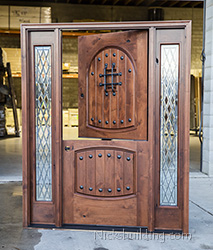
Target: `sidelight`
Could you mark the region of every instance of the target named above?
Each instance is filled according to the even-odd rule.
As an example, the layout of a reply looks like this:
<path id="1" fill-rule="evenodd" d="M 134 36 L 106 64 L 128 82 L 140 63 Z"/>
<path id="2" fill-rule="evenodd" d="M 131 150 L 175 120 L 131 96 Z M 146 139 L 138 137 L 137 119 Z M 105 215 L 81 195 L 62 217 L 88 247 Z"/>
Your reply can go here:
<path id="1" fill-rule="evenodd" d="M 161 101 L 160 112 L 161 116 L 160 133 L 160 205 L 177 206 L 177 170 L 178 162 L 177 164 L 178 144 L 178 82 L 179 54 L 179 45 L 162 45 L 161 48 Z"/>
<path id="2" fill-rule="evenodd" d="M 36 97 L 35 108 L 35 117 L 36 125 L 35 123 L 36 139 L 36 201 L 52 201 L 52 148 L 51 113 L 51 46 L 36 46 L 34 50 L 35 56 L 35 89 Z"/>

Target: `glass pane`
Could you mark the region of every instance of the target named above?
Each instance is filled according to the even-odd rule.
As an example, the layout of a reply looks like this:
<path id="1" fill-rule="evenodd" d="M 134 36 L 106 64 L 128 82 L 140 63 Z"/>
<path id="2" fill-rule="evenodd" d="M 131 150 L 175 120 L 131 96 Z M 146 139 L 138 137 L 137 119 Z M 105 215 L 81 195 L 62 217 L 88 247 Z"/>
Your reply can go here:
<path id="1" fill-rule="evenodd" d="M 161 109 L 160 113 L 161 117 L 160 132 L 160 205 L 177 206 L 177 173 L 178 133 L 178 76 L 179 54 L 179 45 L 162 45 L 161 48 Z"/>
<path id="2" fill-rule="evenodd" d="M 52 201 L 52 162 L 51 123 L 51 46 L 35 46 L 35 78 L 36 102 L 35 106 L 36 132 L 36 201 Z"/>

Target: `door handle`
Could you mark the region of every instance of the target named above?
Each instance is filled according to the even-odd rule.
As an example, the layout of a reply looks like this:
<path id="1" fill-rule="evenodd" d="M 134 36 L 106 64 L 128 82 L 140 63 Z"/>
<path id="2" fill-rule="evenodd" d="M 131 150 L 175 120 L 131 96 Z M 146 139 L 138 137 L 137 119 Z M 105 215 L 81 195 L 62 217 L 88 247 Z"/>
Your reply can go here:
<path id="1" fill-rule="evenodd" d="M 70 151 L 70 146 L 65 146 L 65 151 Z"/>

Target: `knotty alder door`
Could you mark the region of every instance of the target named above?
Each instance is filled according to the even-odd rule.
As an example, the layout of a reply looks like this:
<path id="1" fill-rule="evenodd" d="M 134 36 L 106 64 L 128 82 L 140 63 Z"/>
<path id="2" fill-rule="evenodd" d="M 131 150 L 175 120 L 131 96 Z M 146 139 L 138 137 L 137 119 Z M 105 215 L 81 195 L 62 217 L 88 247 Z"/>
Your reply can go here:
<path id="1" fill-rule="evenodd" d="M 63 184 L 65 189 L 63 195 L 64 208 L 63 223 L 70 224 L 113 225 L 135 226 L 142 223 L 143 217 L 143 210 L 148 204 L 144 194 L 146 187 L 143 182 L 137 179 L 142 177 L 143 169 L 138 167 L 138 152 L 143 150 L 141 143 L 130 139 L 147 140 L 147 71 L 148 60 L 147 56 L 148 40 L 148 31 L 129 31 L 78 37 L 79 65 L 79 136 L 103 138 L 110 140 L 114 138 L 130 140 L 124 141 L 108 141 L 104 140 L 98 141 L 65 141 L 64 146 L 73 149 L 63 153 L 64 163 L 63 167 L 64 175 Z"/>
<path id="2" fill-rule="evenodd" d="M 79 137 L 90 137 L 128 139 L 147 140 L 147 66 L 148 60 L 147 55 L 148 49 L 148 31 L 128 31 L 79 37 L 79 43 L 78 47 L 79 53 Z"/>
<path id="3" fill-rule="evenodd" d="M 76 24 L 64 24 L 22 25 L 22 98 L 23 108 L 23 218 L 24 226 L 43 224 L 51 226 L 90 227 L 95 225 L 126 226 L 141 227 L 150 230 L 180 230 L 188 233 L 188 180 L 189 158 L 189 122 L 190 36 L 191 22 L 152 22 Z M 63 140 L 62 129 L 62 33 L 63 29 L 114 30 L 114 32 L 96 34 L 78 37 L 78 115 L 79 119 L 78 140 Z"/>

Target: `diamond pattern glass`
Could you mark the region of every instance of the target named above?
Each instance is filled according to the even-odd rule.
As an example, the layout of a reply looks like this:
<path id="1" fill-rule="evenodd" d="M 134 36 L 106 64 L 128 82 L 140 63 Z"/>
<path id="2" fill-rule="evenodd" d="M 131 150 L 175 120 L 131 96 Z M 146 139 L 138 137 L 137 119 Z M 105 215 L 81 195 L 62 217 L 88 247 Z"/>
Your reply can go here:
<path id="1" fill-rule="evenodd" d="M 179 54 L 179 45 L 162 45 L 161 48 L 161 106 L 160 113 L 161 117 L 160 134 L 160 205 L 175 206 L 177 205 L 177 166 L 178 132 L 178 76 Z"/>
<path id="2" fill-rule="evenodd" d="M 51 138 L 52 140 L 51 132 L 52 134 L 51 127 L 51 46 L 35 46 L 35 79 L 36 101 L 35 109 L 36 127 L 36 201 L 52 201 L 52 147 Z"/>

